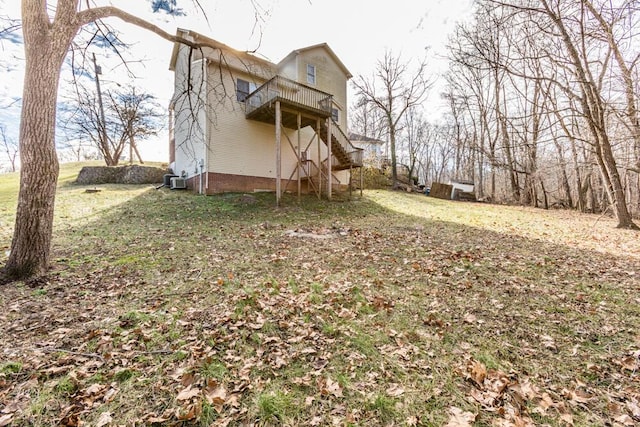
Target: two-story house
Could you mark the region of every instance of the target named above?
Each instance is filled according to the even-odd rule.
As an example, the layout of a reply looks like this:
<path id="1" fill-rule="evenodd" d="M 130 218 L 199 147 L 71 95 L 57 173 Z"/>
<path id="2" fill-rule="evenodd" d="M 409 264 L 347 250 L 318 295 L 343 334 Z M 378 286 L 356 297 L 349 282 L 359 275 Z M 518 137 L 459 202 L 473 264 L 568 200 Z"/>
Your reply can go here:
<path id="1" fill-rule="evenodd" d="M 347 81 L 352 75 L 326 43 L 295 50 L 276 64 L 249 53 L 239 51 L 195 32 L 179 29 L 177 36 L 206 47 L 195 49 L 181 43 L 174 44 L 170 67 L 174 72 L 175 91 L 171 105 L 170 162 L 174 173 L 185 178 L 189 187 L 204 194 L 232 191 L 275 191 L 278 202 L 284 191 L 331 196 L 332 191 L 349 185 L 355 168 L 362 167 L 362 151 L 351 144 L 343 131 L 347 124 Z"/>

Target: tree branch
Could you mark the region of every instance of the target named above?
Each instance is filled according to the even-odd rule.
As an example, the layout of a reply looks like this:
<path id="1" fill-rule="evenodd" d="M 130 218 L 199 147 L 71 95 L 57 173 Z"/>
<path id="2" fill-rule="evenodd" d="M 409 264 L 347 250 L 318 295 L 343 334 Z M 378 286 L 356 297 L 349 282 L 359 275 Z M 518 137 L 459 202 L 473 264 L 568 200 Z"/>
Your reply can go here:
<path id="1" fill-rule="evenodd" d="M 110 6 L 101 7 L 88 9 L 78 12 L 76 18 L 76 22 L 79 28 L 83 26 L 106 18 L 113 17 L 119 18 L 123 21 L 147 30 L 171 42 L 184 44 L 193 48 L 200 48 L 206 46 L 216 48 L 216 46 L 210 46 L 206 43 L 196 43 L 190 40 L 169 33 L 158 26 L 116 7 Z"/>

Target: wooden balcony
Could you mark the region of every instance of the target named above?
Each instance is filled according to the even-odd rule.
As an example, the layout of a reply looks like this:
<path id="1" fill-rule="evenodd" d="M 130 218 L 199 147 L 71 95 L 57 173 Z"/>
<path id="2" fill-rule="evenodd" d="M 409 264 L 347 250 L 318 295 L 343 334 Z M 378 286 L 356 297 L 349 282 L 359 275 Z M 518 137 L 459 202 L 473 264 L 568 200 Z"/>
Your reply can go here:
<path id="1" fill-rule="evenodd" d="M 298 129 L 298 117 L 300 117 L 300 129 L 309 126 L 316 130 L 324 143 L 331 146 L 332 154 L 332 170 L 341 170 L 362 166 L 362 149 L 353 146 L 348 138 L 335 122 L 331 122 L 331 135 L 328 135 L 328 121 L 332 119 L 332 95 L 315 89 L 281 76 L 276 76 L 249 94 L 245 100 L 245 118 L 275 125 L 275 103 L 279 100 L 281 107 L 281 120 L 282 126 L 292 129 Z M 320 126 L 317 130 L 318 120 L 320 120 Z"/>
<path id="2" fill-rule="evenodd" d="M 297 116 L 299 112 L 303 118 L 301 127 L 314 126 L 318 118 L 325 119 L 331 116 L 332 100 L 332 95 L 323 92 L 281 76 L 276 76 L 249 94 L 245 100 L 245 110 L 246 118 L 273 124 L 275 120 L 275 102 L 280 101 L 282 108 L 282 125 L 288 128 L 297 129 Z"/>

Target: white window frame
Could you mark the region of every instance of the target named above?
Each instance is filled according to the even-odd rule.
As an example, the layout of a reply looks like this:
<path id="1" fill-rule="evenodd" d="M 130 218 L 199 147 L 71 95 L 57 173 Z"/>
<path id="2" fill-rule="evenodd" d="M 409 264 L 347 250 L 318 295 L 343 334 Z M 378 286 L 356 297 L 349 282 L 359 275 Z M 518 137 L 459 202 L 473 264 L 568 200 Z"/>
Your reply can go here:
<path id="1" fill-rule="evenodd" d="M 316 84 L 316 66 L 312 64 L 306 64 L 307 83 L 314 85 Z"/>

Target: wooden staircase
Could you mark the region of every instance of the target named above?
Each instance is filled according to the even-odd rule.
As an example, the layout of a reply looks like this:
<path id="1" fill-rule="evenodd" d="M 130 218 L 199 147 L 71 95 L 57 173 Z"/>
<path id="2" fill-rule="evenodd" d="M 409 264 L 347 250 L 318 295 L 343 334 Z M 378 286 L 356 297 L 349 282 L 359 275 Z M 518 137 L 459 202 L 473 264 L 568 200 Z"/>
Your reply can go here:
<path id="1" fill-rule="evenodd" d="M 327 193 L 327 177 L 328 173 L 326 161 L 319 166 L 312 160 L 306 160 L 302 162 L 301 176 L 301 180 L 308 183 L 309 190 L 311 190 L 319 196 Z M 332 172 L 331 177 L 332 186 L 338 185 L 342 184 Z"/>
<path id="2" fill-rule="evenodd" d="M 332 162 L 332 170 L 343 170 L 355 167 L 362 167 L 363 155 L 363 150 L 354 146 L 335 121 L 332 120 L 331 130 L 332 130 L 331 139 L 328 135 L 328 127 L 325 121 L 322 122 L 319 130 L 319 135 L 323 142 L 328 145 L 331 144 L 331 149 L 333 157 Z"/>

